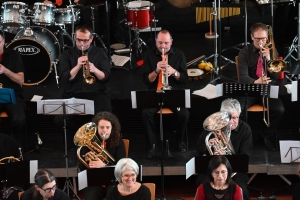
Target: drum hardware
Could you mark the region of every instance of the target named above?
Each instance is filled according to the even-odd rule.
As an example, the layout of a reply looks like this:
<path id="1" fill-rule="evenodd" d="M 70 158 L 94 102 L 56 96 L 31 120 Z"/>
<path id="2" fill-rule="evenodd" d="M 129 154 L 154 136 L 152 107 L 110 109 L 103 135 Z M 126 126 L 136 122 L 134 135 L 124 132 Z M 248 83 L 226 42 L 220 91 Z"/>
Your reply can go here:
<path id="1" fill-rule="evenodd" d="M 129 37 L 131 42 L 131 30 L 135 31 L 134 32 L 134 38 L 129 47 L 130 49 L 130 66 L 132 69 L 132 62 L 131 64 L 132 56 L 132 47 L 135 42 L 136 52 L 136 56 L 138 57 L 143 54 L 142 53 L 142 48 L 143 44 L 148 50 L 149 48 L 145 42 L 139 37 L 140 31 L 139 33 L 139 29 L 143 29 L 155 26 L 155 37 L 156 35 L 156 22 L 159 20 L 156 20 L 154 16 L 154 12 L 155 8 L 153 3 L 149 1 L 131 1 L 133 2 L 128 2 L 125 7 L 126 20 L 125 24 L 129 27 Z"/>

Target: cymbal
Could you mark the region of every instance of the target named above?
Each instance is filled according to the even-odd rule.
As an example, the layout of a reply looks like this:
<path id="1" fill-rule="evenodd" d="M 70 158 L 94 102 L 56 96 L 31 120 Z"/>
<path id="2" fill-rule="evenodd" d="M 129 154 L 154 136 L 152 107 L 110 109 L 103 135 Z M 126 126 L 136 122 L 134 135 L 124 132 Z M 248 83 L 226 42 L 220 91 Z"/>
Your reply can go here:
<path id="1" fill-rule="evenodd" d="M 230 120 L 229 114 L 226 112 L 222 111 L 211 114 L 209 117 L 207 117 L 203 123 L 203 127 L 205 130 L 212 131 L 219 130 L 226 126 Z"/>

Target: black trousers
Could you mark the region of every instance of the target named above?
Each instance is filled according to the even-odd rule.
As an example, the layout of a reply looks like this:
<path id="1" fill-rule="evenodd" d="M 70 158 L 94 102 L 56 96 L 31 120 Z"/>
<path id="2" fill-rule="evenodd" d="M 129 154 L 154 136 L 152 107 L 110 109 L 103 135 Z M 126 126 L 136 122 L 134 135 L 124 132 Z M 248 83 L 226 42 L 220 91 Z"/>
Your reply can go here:
<path id="1" fill-rule="evenodd" d="M 143 109 L 142 114 L 143 122 L 146 130 L 148 145 L 150 148 L 153 144 L 157 144 L 156 136 L 155 131 L 155 122 L 154 117 L 157 112 L 160 108 L 151 108 L 147 109 Z M 176 131 L 178 139 L 178 140 L 183 142 L 185 130 L 187 124 L 189 119 L 189 112 L 187 108 L 180 108 L 179 110 L 176 108 L 170 108 L 175 115 L 177 115 L 177 121 L 176 125 L 177 125 Z"/>
<path id="2" fill-rule="evenodd" d="M 0 112 L 4 111 L 6 112 L 8 116 L 10 121 L 10 125 L 12 129 L 10 134 L 18 141 L 19 141 L 20 134 L 25 125 L 26 121 L 26 116 L 25 114 L 26 106 L 24 101 L 22 95 L 20 95 L 16 94 L 16 104 L 0 104 Z"/>
<path id="3" fill-rule="evenodd" d="M 279 99 L 268 98 L 269 104 L 270 127 L 265 127 L 263 135 L 266 136 L 275 136 L 276 134 L 277 129 L 281 119 L 285 111 L 282 101 L 278 98 Z M 247 109 L 251 106 L 254 104 L 258 104 L 263 105 L 262 98 L 260 97 L 247 97 L 247 108 L 245 106 L 245 97 L 237 97 L 239 98 L 235 98 L 240 102 L 241 106 L 242 112 L 243 113 L 247 112 Z M 246 114 L 244 114 L 243 119 L 245 115 Z M 266 97 L 265 100 L 266 102 Z M 267 119 L 267 114 L 266 117 Z"/>
<path id="4" fill-rule="evenodd" d="M 243 200 L 250 200 L 250 195 L 248 189 L 247 190 L 248 185 L 247 183 L 249 179 L 248 175 L 245 173 L 236 173 L 236 175 L 232 177 L 232 179 L 238 186 L 242 188 L 243 192 Z M 196 184 L 197 188 L 198 188 L 200 184 L 204 183 L 208 179 L 206 174 L 202 173 L 197 175 Z"/>
<path id="5" fill-rule="evenodd" d="M 67 139 L 68 147 L 70 147 L 75 144 L 73 144 L 73 138 L 78 129 L 83 125 L 88 122 L 90 122 L 93 117 L 94 116 L 88 115 L 66 115 L 64 116 L 60 115 L 56 115 L 54 119 L 55 124 L 57 125 L 63 129 L 64 125 L 64 120 L 66 121 L 66 125 Z M 79 93 L 81 94 L 63 94 L 62 99 L 66 99 L 74 97 L 75 98 L 93 100 L 94 102 L 94 113 L 97 114 L 98 112 L 105 111 L 112 112 L 111 102 L 109 97 L 104 93 L 93 93 L 85 94 Z"/>

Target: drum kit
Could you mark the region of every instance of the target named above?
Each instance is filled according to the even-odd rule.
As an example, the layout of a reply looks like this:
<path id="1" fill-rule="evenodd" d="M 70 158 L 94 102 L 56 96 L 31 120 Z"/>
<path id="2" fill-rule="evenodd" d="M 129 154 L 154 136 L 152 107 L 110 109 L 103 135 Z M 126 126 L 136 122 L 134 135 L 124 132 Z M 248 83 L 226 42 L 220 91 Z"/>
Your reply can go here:
<path id="1" fill-rule="evenodd" d="M 8 42 L 7 48 L 11 48 L 17 51 L 21 55 L 25 69 L 25 76 L 24 85 L 37 85 L 44 81 L 47 78 L 54 68 L 56 76 L 57 87 L 59 84 L 56 66 L 59 56 L 66 47 L 63 35 L 65 36 L 73 43 L 73 39 L 66 30 L 65 25 L 70 24 L 74 25 L 79 22 L 79 16 L 80 12 L 78 8 L 73 8 L 73 5 L 67 8 L 56 8 L 55 5 L 36 2 L 31 10 L 26 3 L 14 1 L 8 1 L 1 4 L 1 30 L 15 35 L 13 40 Z M 54 26 L 59 27 L 57 32 L 53 33 L 45 27 L 52 27 Z M 30 23 L 32 23 L 38 26 L 30 26 Z M 55 36 L 59 35 L 59 39 Z"/>

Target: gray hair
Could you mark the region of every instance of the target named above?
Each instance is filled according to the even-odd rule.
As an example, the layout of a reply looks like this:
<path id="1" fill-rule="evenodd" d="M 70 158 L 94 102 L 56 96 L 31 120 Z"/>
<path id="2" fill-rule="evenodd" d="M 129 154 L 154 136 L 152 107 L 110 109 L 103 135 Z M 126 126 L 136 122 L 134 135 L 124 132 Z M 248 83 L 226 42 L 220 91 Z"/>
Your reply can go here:
<path id="1" fill-rule="evenodd" d="M 126 169 L 134 171 L 136 174 L 137 176 L 139 173 L 139 167 L 137 163 L 133 160 L 130 158 L 121 158 L 117 163 L 115 167 L 114 173 L 115 177 L 120 184 L 121 182 L 121 178 L 123 171 L 127 170 Z"/>
<path id="2" fill-rule="evenodd" d="M 224 111 L 230 113 L 235 112 L 233 111 L 237 111 L 240 116 L 241 111 L 241 107 L 239 101 L 235 99 L 229 98 L 224 100 L 223 100 L 221 104 L 221 108 L 220 111 Z"/>

